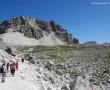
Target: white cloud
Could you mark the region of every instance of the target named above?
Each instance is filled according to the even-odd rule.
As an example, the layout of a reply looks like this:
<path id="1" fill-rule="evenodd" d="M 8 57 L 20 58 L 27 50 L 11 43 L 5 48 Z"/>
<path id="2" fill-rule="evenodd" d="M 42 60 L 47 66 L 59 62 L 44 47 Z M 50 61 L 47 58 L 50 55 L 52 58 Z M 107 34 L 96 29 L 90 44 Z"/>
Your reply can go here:
<path id="1" fill-rule="evenodd" d="M 110 5 L 110 2 L 91 2 L 88 4 L 95 5 Z"/>

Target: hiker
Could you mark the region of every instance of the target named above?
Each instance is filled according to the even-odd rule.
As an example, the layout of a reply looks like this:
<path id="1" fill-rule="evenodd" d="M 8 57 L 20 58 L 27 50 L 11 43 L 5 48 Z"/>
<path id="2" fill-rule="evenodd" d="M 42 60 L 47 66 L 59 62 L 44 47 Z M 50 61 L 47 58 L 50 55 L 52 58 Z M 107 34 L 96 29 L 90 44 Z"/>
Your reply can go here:
<path id="1" fill-rule="evenodd" d="M 4 72 L 4 68 L 2 67 L 5 65 L 5 61 L 0 67 L 0 73 L 2 74 Z"/>
<path id="2" fill-rule="evenodd" d="M 2 75 L 2 82 L 5 82 L 6 72 L 6 64 L 5 63 L 1 66 L 0 71 Z"/>
<path id="3" fill-rule="evenodd" d="M 9 68 L 10 64 L 8 61 L 6 68 L 7 66 L 7 72 L 9 72 Z"/>
<path id="4" fill-rule="evenodd" d="M 22 57 L 22 62 L 23 64 L 24 60 Z"/>
<path id="5" fill-rule="evenodd" d="M 0 63 L 0 74 L 2 73 L 2 69 L 1 71 L 2 65 Z"/>
<path id="6" fill-rule="evenodd" d="M 10 66 L 11 75 L 14 76 L 16 68 L 15 63 L 12 63 Z"/>
<path id="7" fill-rule="evenodd" d="M 15 65 L 16 66 L 16 70 L 18 70 L 19 67 L 18 60 Z"/>

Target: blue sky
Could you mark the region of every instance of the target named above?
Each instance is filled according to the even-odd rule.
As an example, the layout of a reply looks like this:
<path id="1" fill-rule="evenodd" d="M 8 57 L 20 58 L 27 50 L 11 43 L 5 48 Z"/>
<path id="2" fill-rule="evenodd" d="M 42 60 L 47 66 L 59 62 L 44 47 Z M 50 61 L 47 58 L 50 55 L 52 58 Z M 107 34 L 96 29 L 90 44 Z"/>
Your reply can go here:
<path id="1" fill-rule="evenodd" d="M 100 43 L 106 42 L 110 42 L 110 0 L 1 0 L 0 3 L 0 21 L 2 21 L 6 19 L 8 19 L 14 16 L 22 16 L 20 15 L 27 16 L 31 16 L 39 19 L 46 20 L 53 20 L 57 23 L 61 25 L 65 28 L 76 37 L 80 40 L 81 43 L 88 41 L 96 41 Z M 103 4 L 90 4 L 92 3 L 96 2 L 95 3 L 99 2 L 103 2 Z M 104 4 L 105 2 L 109 4 Z"/>

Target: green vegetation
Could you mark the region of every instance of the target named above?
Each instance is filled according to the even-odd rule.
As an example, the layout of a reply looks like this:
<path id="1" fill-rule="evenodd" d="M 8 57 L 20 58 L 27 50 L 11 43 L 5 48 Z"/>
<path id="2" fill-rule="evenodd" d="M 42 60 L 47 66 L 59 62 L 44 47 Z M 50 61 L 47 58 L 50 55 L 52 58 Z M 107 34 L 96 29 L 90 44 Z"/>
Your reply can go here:
<path id="1" fill-rule="evenodd" d="M 65 54 L 69 52 L 73 52 L 87 49 L 88 50 L 92 49 L 91 48 L 95 50 L 103 49 L 106 50 L 110 50 L 110 46 L 100 46 L 102 45 L 96 46 L 92 46 L 78 45 L 72 45 L 70 46 L 55 46 L 51 47 L 47 46 L 31 46 L 19 47 L 18 49 L 20 52 L 27 53 L 25 52 L 30 53 L 43 53 L 47 56 L 49 57 L 47 58 L 54 59 L 58 59 L 58 58 L 63 60 L 65 56 Z M 33 50 L 28 50 L 31 48 Z M 110 55 L 107 57 L 110 58 Z"/>
<path id="2" fill-rule="evenodd" d="M 33 49 L 32 53 L 46 51 L 53 51 L 53 50 L 66 51 L 77 50 L 81 50 L 79 49 L 84 48 L 80 45 L 73 45 L 71 46 L 51 46 L 53 47 L 45 46 L 31 46 L 19 47 L 18 50 L 20 51 L 24 51 L 25 49 L 25 51 L 29 49 L 29 48 L 33 48 Z"/>
<path id="3" fill-rule="evenodd" d="M 75 45 L 71 46 L 55 46 L 51 47 L 45 46 L 38 46 L 28 47 L 30 46 L 23 47 L 19 47 L 18 50 L 23 53 L 27 53 L 25 52 L 30 53 L 43 53 L 47 56 L 48 56 L 49 59 L 57 59 L 64 60 L 65 54 L 69 51 L 80 50 L 81 46 L 80 48 L 80 45 Z M 31 51 L 28 49 L 32 48 L 32 50 Z M 42 56 L 42 58 L 44 57 L 40 54 L 41 55 L 40 59 Z"/>

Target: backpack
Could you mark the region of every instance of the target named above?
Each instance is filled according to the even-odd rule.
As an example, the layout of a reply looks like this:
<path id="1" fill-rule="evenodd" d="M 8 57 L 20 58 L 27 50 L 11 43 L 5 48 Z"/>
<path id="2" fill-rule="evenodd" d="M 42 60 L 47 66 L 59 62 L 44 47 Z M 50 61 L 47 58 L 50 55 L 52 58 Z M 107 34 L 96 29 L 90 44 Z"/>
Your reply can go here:
<path id="1" fill-rule="evenodd" d="M 6 72 L 5 67 L 1 66 L 3 67 L 0 67 L 0 73 L 5 73 Z"/>
<path id="2" fill-rule="evenodd" d="M 15 66 L 12 66 L 11 69 L 13 71 L 15 71 Z"/>

